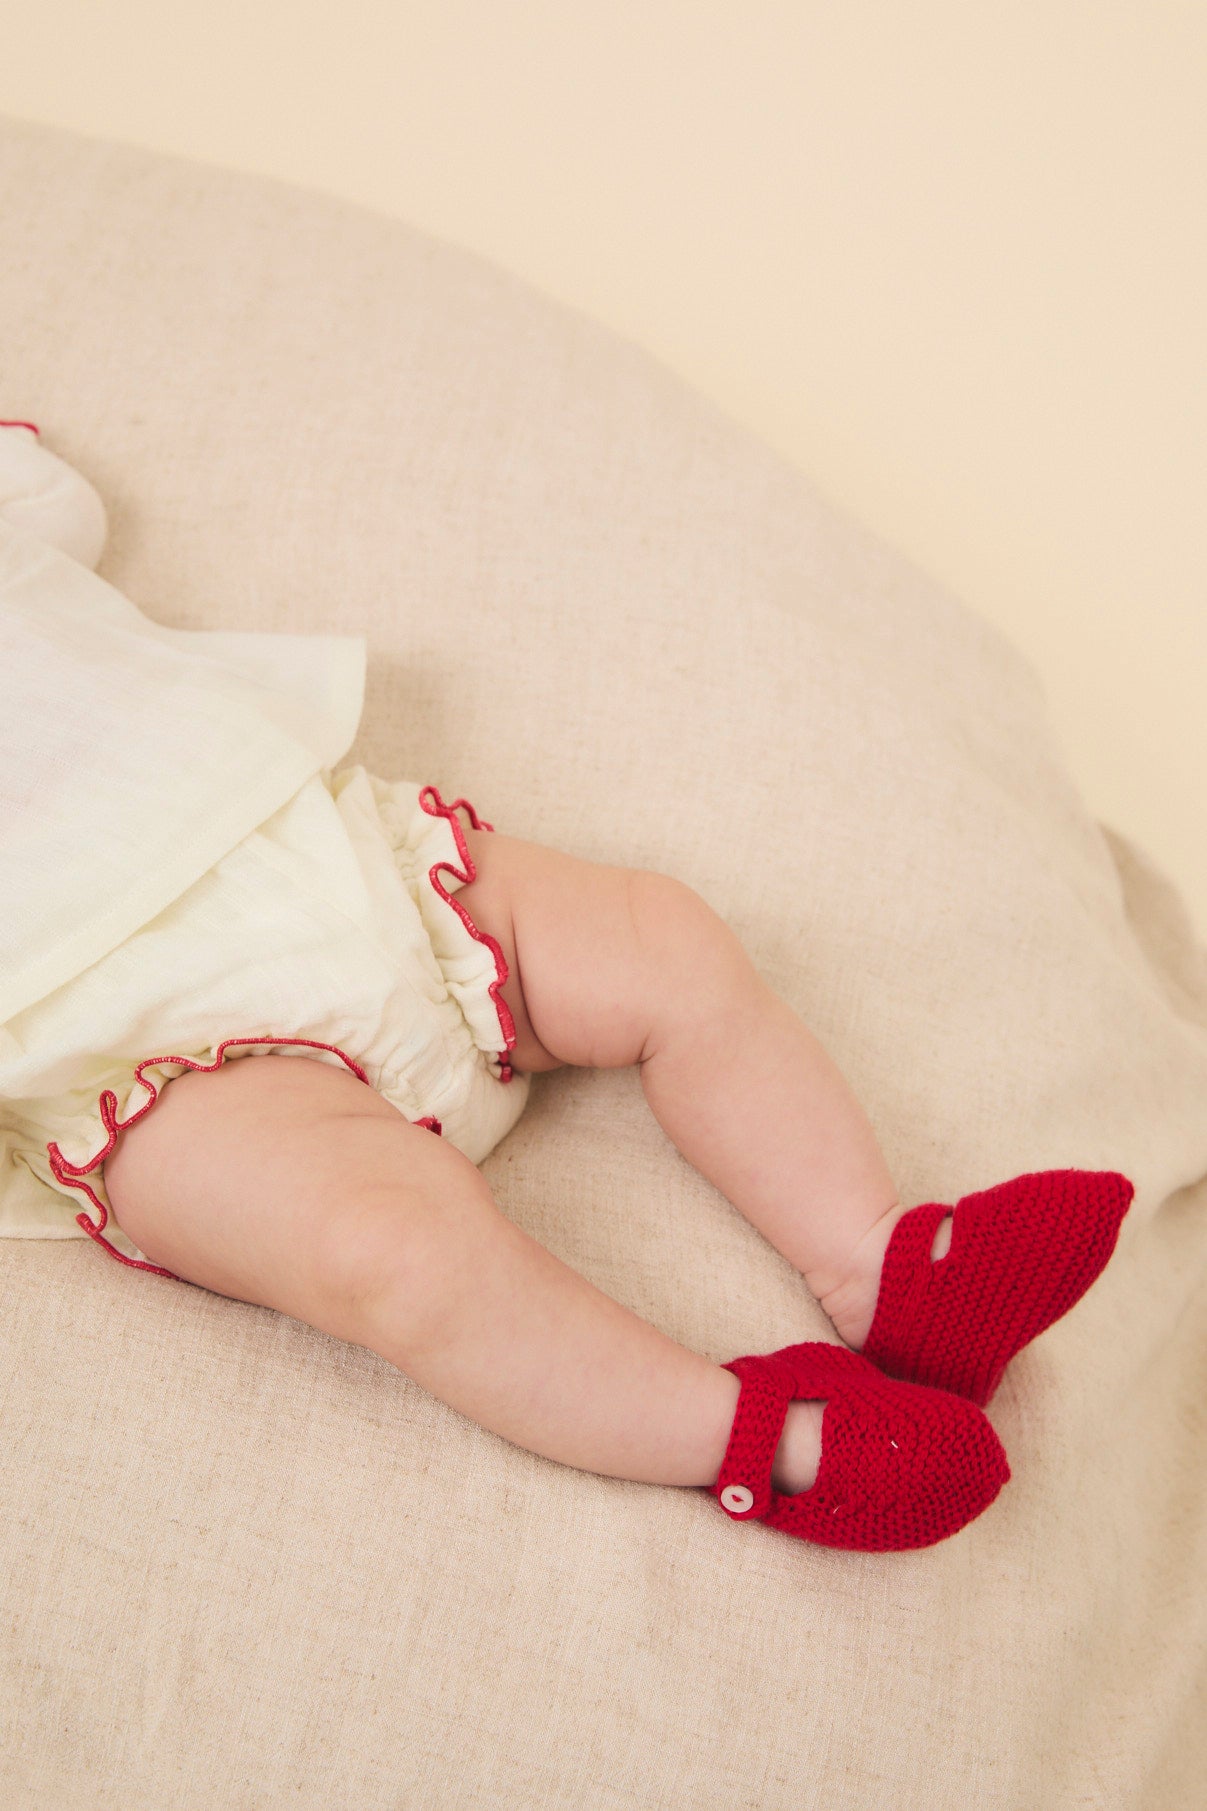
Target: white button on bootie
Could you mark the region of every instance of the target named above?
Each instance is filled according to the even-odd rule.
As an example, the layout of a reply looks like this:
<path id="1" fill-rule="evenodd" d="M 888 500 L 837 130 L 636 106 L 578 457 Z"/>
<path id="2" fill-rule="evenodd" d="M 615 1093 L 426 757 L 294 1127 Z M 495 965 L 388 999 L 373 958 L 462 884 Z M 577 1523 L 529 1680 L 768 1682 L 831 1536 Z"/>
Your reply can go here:
<path id="1" fill-rule="evenodd" d="M 96 570 L 109 533 L 106 509 L 96 490 L 79 472 L 51 451 L 41 441 L 37 427 L 33 423 L 0 421 L 0 517 L 70 555 L 89 569 Z"/>

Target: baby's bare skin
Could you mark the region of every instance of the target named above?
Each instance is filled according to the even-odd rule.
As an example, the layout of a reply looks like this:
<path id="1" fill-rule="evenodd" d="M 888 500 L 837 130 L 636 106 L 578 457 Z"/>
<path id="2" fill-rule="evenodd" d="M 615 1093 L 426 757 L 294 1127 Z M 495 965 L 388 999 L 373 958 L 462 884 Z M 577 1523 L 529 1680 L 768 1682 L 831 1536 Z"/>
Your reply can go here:
<path id="1" fill-rule="evenodd" d="M 168 1084 L 156 1109 L 124 1133 L 103 1173 L 115 1220 L 150 1260 L 216 1292 L 269 1306 L 380 1353 L 443 1401 L 514 1443 L 580 1469 L 658 1484 L 709 1485 L 717 1480 L 740 1392 L 736 1376 L 664 1335 L 556 1259 L 500 1212 L 480 1171 L 454 1147 L 413 1124 L 348 1072 L 318 1061 L 274 1055 L 228 1061 L 215 1073 L 187 1072 Z M 467 830 L 477 876 L 459 895 L 480 930 L 500 942 L 510 972 L 501 993 L 516 1023 L 515 1069 L 639 1066 L 646 1100 L 675 1145 L 800 1271 L 843 1339 L 858 1349 L 871 1326 L 883 1253 L 903 1208 L 866 1116 L 827 1053 L 793 1011 L 764 983 L 728 927 L 691 888 L 658 873 L 591 863 L 518 838 Z M 808 1489 L 818 1472 L 820 1404 L 791 1403 L 771 1482 L 784 1493 Z M 945 1221 L 935 1247 L 940 1256 L 950 1233 Z"/>

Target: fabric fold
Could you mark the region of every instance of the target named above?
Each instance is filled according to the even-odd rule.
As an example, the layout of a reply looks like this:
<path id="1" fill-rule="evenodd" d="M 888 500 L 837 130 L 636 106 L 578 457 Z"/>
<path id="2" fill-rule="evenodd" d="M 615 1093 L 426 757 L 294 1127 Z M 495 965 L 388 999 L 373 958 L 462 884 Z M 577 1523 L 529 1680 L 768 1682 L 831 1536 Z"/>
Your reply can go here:
<path id="1" fill-rule="evenodd" d="M 6 912 L 0 931 L 0 1026 L 98 960 L 165 908 L 316 774 L 334 767 L 354 741 L 363 707 L 367 649 L 364 637 L 174 630 L 155 623 L 104 580 L 26 532 L 0 522 L 0 881 Z"/>

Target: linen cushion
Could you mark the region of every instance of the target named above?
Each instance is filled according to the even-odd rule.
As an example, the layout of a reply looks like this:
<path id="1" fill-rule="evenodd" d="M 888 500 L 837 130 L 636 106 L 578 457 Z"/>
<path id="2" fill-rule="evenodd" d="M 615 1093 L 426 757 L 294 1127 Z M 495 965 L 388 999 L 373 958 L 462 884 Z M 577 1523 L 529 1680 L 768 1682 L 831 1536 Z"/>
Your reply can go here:
<path id="1" fill-rule="evenodd" d="M 1030 1168 L 1118 1168 L 1138 1190 L 1113 1263 L 1082 1305 L 1014 1362 L 990 1411 L 1015 1475 L 991 1511 L 940 1547 L 890 1557 L 830 1551 L 728 1519 L 710 1495 L 581 1473 L 520 1450 L 446 1408 L 376 1356 L 273 1313 L 123 1269 L 84 1243 L 1 1242 L 0 1801 L 154 1811 L 208 1805 L 677 1808 L 1189 1807 L 1205 1773 L 1202 1436 L 1207 1185 L 1207 965 L 1175 888 L 1124 834 L 1096 822 L 1069 777 L 1034 670 L 1009 643 L 644 354 L 475 257 L 370 213 L 283 185 L 7 121 L 0 128 L 0 413 L 33 421 L 105 497 L 114 531 L 100 572 L 169 627 L 367 635 L 368 704 L 351 760 L 467 795 L 497 828 L 602 860 L 675 872 L 706 896 L 828 1048 L 865 1105 L 905 1200 L 949 1200 Z M 503 1211 L 602 1289 L 715 1361 L 833 1334 L 797 1272 L 673 1150 L 647 1108 L 635 1070 L 537 1077 L 525 1117 L 484 1166 Z"/>

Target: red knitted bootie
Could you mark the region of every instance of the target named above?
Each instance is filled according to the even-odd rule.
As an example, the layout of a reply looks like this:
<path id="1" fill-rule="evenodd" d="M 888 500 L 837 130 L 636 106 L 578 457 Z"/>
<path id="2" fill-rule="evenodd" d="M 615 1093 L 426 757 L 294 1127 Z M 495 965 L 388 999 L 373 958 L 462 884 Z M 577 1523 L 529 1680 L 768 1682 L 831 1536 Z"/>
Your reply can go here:
<path id="1" fill-rule="evenodd" d="M 976 1407 L 960 1397 L 890 1379 L 862 1356 L 838 1345 L 805 1342 L 765 1355 L 740 1357 L 723 1366 L 740 1379 L 741 1388 L 729 1442 L 717 1481 L 710 1489 L 732 1520 L 759 1520 L 798 1538 L 831 1547 L 867 1551 L 899 1551 L 928 1546 L 955 1533 L 989 1506 L 1011 1474 L 1005 1454 L 990 1424 Z M 819 1473 L 813 1487 L 792 1496 L 772 1488 L 771 1472 L 791 1401 L 824 1399 Z"/>
<path id="2" fill-rule="evenodd" d="M 1059 1170 L 1027 1174 L 959 1200 L 954 1209 L 941 1204 L 922 1204 L 903 1216 L 894 1229 L 884 1258 L 875 1315 L 861 1354 L 889 1375 L 958 1394 L 982 1406 L 990 1400 L 1011 1357 L 1073 1307 L 1107 1265 L 1135 1190 L 1129 1180 L 1118 1173 Z M 953 1214 L 950 1251 L 936 1261 L 929 1256 L 940 1223 Z"/>

